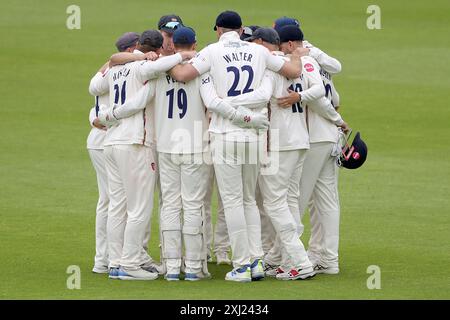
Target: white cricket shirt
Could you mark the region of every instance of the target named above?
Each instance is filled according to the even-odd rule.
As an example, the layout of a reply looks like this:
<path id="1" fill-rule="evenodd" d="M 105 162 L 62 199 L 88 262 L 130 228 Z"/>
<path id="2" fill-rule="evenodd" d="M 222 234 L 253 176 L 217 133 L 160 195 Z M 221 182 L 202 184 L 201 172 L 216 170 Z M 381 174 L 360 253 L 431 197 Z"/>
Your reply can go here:
<path id="1" fill-rule="evenodd" d="M 220 37 L 219 41 L 204 48 L 191 62 L 194 67 L 201 75 L 209 71 L 217 93 L 220 98 L 233 97 L 253 91 L 260 85 L 264 72 L 267 68 L 273 71 L 278 72 L 282 67 L 285 61 L 280 57 L 271 55 L 268 49 L 262 46 L 240 40 L 239 33 L 232 31 L 224 34 Z M 213 113 L 209 129 L 210 132 L 220 134 L 226 134 L 225 139 L 230 140 L 240 139 L 246 137 L 245 139 L 257 139 L 257 135 L 255 130 L 241 128 L 232 124 L 230 120 L 223 117 L 217 113 Z"/>

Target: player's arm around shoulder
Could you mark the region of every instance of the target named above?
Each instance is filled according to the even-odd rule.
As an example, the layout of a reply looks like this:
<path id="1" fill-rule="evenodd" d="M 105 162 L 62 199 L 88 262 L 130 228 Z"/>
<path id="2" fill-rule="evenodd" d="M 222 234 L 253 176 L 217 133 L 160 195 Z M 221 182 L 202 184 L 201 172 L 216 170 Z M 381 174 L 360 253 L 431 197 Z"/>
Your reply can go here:
<path id="1" fill-rule="evenodd" d="M 307 41 L 305 39 L 304 44 L 305 48 L 309 49 L 309 56 L 315 59 L 324 70 L 331 74 L 336 74 L 341 72 L 342 70 L 342 66 L 339 60 L 330 56 L 324 52 Z"/>
<path id="2" fill-rule="evenodd" d="M 176 80 L 182 82 L 188 82 L 210 71 L 211 66 L 210 55 L 210 46 L 207 46 L 199 52 L 195 54 L 189 62 L 184 64 L 179 64 L 172 68 L 169 72 L 170 76 Z"/>
<path id="3" fill-rule="evenodd" d="M 302 70 L 302 62 L 301 57 L 308 55 L 308 50 L 304 48 L 297 48 L 291 55 L 288 61 L 284 60 L 283 57 L 271 55 L 273 57 L 282 60 L 282 67 L 278 70 L 272 69 L 268 64 L 268 68 L 273 71 L 277 72 L 282 75 L 290 79 L 294 79 L 300 77 Z"/>
<path id="4" fill-rule="evenodd" d="M 141 53 L 120 52 L 113 54 L 110 58 L 109 67 L 112 67 L 118 65 L 123 65 L 131 62 L 145 60 L 154 60 L 158 59 L 158 55 L 154 52 L 148 52 L 147 54 Z"/>
<path id="5" fill-rule="evenodd" d="M 307 88 L 303 90 L 300 94 L 303 101 L 307 102 L 318 99 L 324 97 L 326 93 L 322 80 L 320 73 L 320 67 L 316 60 L 310 57 L 306 56 L 302 58 L 303 66 L 303 70 L 302 74 L 307 84 Z"/>
<path id="6" fill-rule="evenodd" d="M 192 59 L 196 55 L 196 51 L 184 51 L 171 55 L 162 57 L 155 61 L 146 61 L 141 63 L 139 69 L 141 77 L 145 80 L 150 80 L 155 79 L 162 74 L 167 72 L 184 61 Z"/>

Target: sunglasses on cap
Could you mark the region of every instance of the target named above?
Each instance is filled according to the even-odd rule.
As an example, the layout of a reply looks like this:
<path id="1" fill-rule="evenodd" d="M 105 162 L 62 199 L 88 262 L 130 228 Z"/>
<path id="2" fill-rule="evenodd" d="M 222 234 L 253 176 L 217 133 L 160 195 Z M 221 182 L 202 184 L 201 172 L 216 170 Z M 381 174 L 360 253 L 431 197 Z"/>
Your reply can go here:
<path id="1" fill-rule="evenodd" d="M 167 28 L 175 30 L 181 25 L 180 22 L 177 21 L 173 22 L 175 21 L 171 21 L 162 26 L 162 28 Z"/>
<path id="2" fill-rule="evenodd" d="M 250 36 L 253 34 L 253 30 L 249 27 L 244 27 L 243 29 L 243 33 Z"/>

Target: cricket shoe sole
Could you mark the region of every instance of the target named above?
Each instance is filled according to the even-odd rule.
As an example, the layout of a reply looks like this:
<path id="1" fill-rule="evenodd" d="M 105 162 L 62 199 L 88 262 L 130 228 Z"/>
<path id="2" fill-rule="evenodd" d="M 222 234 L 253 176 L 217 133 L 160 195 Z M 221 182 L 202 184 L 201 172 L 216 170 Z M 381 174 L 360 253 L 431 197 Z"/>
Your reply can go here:
<path id="1" fill-rule="evenodd" d="M 309 266 L 309 268 L 304 269 L 298 268 L 300 269 L 295 269 L 295 268 L 283 273 L 277 274 L 276 277 L 277 280 L 304 280 L 308 279 L 313 278 L 316 274 L 313 268 Z"/>
<path id="2" fill-rule="evenodd" d="M 334 275 L 339 274 L 339 268 L 328 267 L 320 264 L 316 264 L 314 267 L 314 272 L 315 270 L 316 274 L 327 274 Z"/>
<path id="3" fill-rule="evenodd" d="M 121 268 L 118 273 L 118 277 L 120 280 L 139 281 L 145 281 L 154 280 L 158 278 L 158 273 L 154 273 L 146 271 L 142 269 L 134 270 L 125 270 Z"/>

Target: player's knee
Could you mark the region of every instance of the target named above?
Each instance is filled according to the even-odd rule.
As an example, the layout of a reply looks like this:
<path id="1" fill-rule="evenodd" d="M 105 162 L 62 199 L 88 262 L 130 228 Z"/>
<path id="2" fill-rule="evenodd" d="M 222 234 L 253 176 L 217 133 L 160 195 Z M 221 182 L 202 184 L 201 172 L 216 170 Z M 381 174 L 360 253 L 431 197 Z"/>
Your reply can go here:
<path id="1" fill-rule="evenodd" d="M 290 222 L 282 224 L 281 225 L 280 223 L 278 232 L 281 238 L 284 235 L 289 235 L 293 233 L 297 233 L 298 231 L 297 227 L 299 227 L 294 223 L 296 222 Z"/>
<path id="2" fill-rule="evenodd" d="M 264 201 L 263 207 L 267 214 L 272 217 L 276 217 L 282 215 L 284 212 L 289 210 L 287 204 L 281 201 Z"/>
<path id="3" fill-rule="evenodd" d="M 231 199 L 223 200 L 223 206 L 224 210 L 232 210 L 235 208 L 243 207 L 243 203 L 242 198 L 237 198 L 233 200 Z"/>

